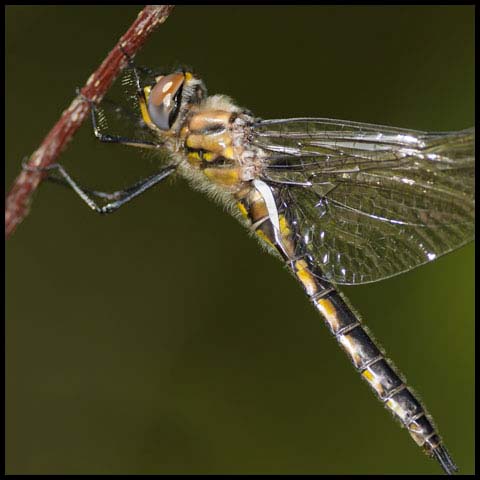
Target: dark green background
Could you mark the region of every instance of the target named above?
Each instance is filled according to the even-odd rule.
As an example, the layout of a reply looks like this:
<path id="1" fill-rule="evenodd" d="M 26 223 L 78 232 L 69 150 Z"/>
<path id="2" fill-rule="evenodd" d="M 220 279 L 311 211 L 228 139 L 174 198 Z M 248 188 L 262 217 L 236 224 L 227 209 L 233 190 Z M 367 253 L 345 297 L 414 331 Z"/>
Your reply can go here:
<path id="1" fill-rule="evenodd" d="M 7 401 L 7 473 L 440 473 L 439 467 L 423 455 L 356 374 L 293 278 L 218 206 L 180 180 L 161 185 L 110 217 L 95 216 L 73 193 L 48 183 L 38 190 L 30 215 L 7 243 Z M 227 93 L 260 117 L 321 116 L 432 130 L 458 130 L 474 124 L 474 7 L 269 7 L 178 7 L 136 58 L 138 63 L 151 66 L 191 65 L 205 79 L 210 93 Z M 413 272 L 375 285 L 343 289 L 388 353 L 426 403 L 463 474 L 474 472 L 474 325 L 474 244 Z M 8 186 L 17 174 L 22 157 L 32 152 L 82 85 L 137 14 L 138 7 L 6 7 L 6 170 Z M 80 182 L 105 190 L 117 189 L 156 169 L 156 164 L 134 149 L 97 143 L 87 122 L 60 160 Z"/>

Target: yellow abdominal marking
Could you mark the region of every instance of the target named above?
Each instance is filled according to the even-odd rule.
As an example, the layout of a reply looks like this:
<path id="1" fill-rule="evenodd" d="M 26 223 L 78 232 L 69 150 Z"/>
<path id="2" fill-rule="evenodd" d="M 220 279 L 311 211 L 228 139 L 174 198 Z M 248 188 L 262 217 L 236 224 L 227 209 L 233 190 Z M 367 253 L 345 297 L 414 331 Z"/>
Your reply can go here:
<path id="1" fill-rule="evenodd" d="M 287 237 L 290 235 L 291 231 L 291 230 L 289 227 L 289 225 L 284 215 L 279 215 L 279 219 L 280 231 L 282 235 L 282 237 Z"/>
<path id="2" fill-rule="evenodd" d="M 314 278 L 310 271 L 309 271 L 307 263 L 303 260 L 298 260 L 300 261 L 295 262 L 296 274 L 301 283 L 303 284 L 306 290 L 308 295 L 312 295 L 316 293 L 318 289 Z"/>
<path id="3" fill-rule="evenodd" d="M 422 430 L 414 421 L 407 426 L 409 432 L 411 436 L 417 444 L 417 445 L 422 446 L 425 444 L 425 439 L 423 435 L 422 434 Z"/>
<path id="4" fill-rule="evenodd" d="M 386 403 L 387 406 L 398 416 L 403 419 L 404 413 L 405 413 L 402 408 L 402 407 L 395 399 L 391 398 Z"/>
<path id="5" fill-rule="evenodd" d="M 411 422 L 408 427 L 411 433 L 417 433 L 422 431 L 422 429 L 419 425 L 414 422 Z"/>
<path id="6" fill-rule="evenodd" d="M 373 382 L 374 378 L 374 377 L 371 372 L 367 369 L 362 372 L 362 376 L 363 376 L 371 383 Z"/>
<path id="7" fill-rule="evenodd" d="M 275 248 L 275 246 L 268 237 L 262 230 L 258 229 L 257 231 L 256 229 L 256 233 L 260 239 L 261 239 L 268 244 L 273 248 Z"/>
<path id="8" fill-rule="evenodd" d="M 367 369 L 362 372 L 362 376 L 368 381 L 379 395 L 382 396 L 384 392 L 383 386 L 382 385 L 380 381 Z"/>
<path id="9" fill-rule="evenodd" d="M 268 211 L 264 201 L 260 195 L 255 189 L 255 191 L 252 197 L 251 214 L 253 221 L 257 221 L 269 216 Z"/>
<path id="10" fill-rule="evenodd" d="M 360 357 L 356 349 L 355 343 L 346 335 L 339 335 L 338 339 L 339 343 L 343 346 L 350 355 L 353 360 L 355 365 L 358 365 L 360 358 Z"/>
<path id="11" fill-rule="evenodd" d="M 316 303 L 320 312 L 326 319 L 331 326 L 333 331 L 335 332 L 338 330 L 339 326 L 337 315 L 337 312 L 334 306 L 330 300 L 320 298 Z"/>

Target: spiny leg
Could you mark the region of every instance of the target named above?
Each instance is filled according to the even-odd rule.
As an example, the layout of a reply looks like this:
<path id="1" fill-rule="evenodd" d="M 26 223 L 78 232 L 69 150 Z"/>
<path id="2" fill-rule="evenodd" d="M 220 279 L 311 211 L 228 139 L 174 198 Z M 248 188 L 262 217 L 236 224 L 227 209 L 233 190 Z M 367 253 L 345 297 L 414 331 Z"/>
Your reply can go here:
<path id="1" fill-rule="evenodd" d="M 164 143 L 158 142 L 152 142 L 141 139 L 137 139 L 125 137 L 118 135 L 111 135 L 102 133 L 96 118 L 98 108 L 95 103 L 95 102 L 81 94 L 80 90 L 77 88 L 76 92 L 82 99 L 90 104 L 91 110 L 91 116 L 94 134 L 98 140 L 104 143 L 114 143 L 141 148 L 152 148 L 157 149 L 162 147 Z"/>
<path id="2" fill-rule="evenodd" d="M 132 56 L 126 51 L 122 45 L 118 46 L 126 58 L 128 62 L 129 66 L 129 68 L 135 71 L 135 73 L 139 70 L 143 71 L 150 75 L 155 76 L 155 72 L 151 69 L 148 67 L 137 65 L 134 61 Z M 137 77 L 138 79 L 138 74 Z"/>
<path id="3" fill-rule="evenodd" d="M 142 139 L 129 138 L 119 135 L 113 135 L 102 133 L 99 125 L 97 121 L 96 115 L 99 110 L 94 101 L 86 97 L 77 88 L 77 94 L 91 105 L 91 115 L 94 133 L 97 139 L 105 143 L 115 143 L 142 148 L 160 148 L 164 145 L 159 139 L 155 138 L 155 142 Z M 141 85 L 139 71 L 143 71 L 152 76 L 155 76 L 154 72 L 148 68 L 135 65 L 132 58 L 121 45 L 120 47 L 122 52 L 128 61 L 129 67 L 132 71 L 134 76 L 133 82 L 138 102 L 142 105 L 146 105 L 146 100 L 144 92 Z M 115 104 L 111 100 L 106 100 L 106 103 L 114 106 L 116 113 L 122 116 L 128 116 L 130 122 L 140 120 L 137 116 L 123 107 Z M 149 130 L 145 124 L 146 131 L 150 131 Z"/>
<path id="4" fill-rule="evenodd" d="M 152 148 L 157 149 L 162 147 L 164 145 L 161 143 L 150 142 L 144 140 L 136 139 L 115 135 L 106 134 L 102 133 L 97 122 L 96 115 L 97 111 L 97 107 L 92 103 L 94 102 L 89 101 L 91 105 L 91 115 L 94 134 L 97 139 L 104 143 L 115 143 L 134 147 L 143 148 Z"/>
<path id="5" fill-rule="evenodd" d="M 75 181 L 70 176 L 60 164 L 53 164 L 44 168 L 33 168 L 24 164 L 23 169 L 31 171 L 51 171 L 55 170 L 60 176 L 60 178 L 52 177 L 55 182 L 71 187 L 90 208 L 98 213 L 103 214 L 111 213 L 163 180 L 175 171 L 176 167 L 170 166 L 153 175 L 141 180 L 130 187 L 126 189 L 110 193 L 86 189 L 82 187 Z M 114 200 L 100 207 L 90 196 L 94 196 L 108 200 Z"/>
<path id="6" fill-rule="evenodd" d="M 48 176 L 47 179 L 59 184 L 72 188 L 88 206 L 95 211 L 102 214 L 111 213 L 141 194 L 164 179 L 175 171 L 176 167 L 172 166 L 168 166 L 157 173 L 137 182 L 129 188 L 111 193 L 98 191 L 82 187 L 76 181 L 71 178 L 62 165 L 56 163 L 43 168 L 38 168 L 27 166 L 25 159 L 22 165 L 25 170 L 40 172 L 45 171 L 56 171 L 61 177 L 56 177 Z M 91 108 L 91 115 L 94 133 L 100 141 L 108 143 L 117 143 L 142 148 L 160 148 L 163 144 L 120 136 L 105 134 L 101 132 L 96 119 L 97 108 L 94 102 L 86 97 L 77 88 L 77 95 L 90 104 Z M 104 205 L 100 206 L 91 198 L 92 196 L 104 199 L 111 202 Z M 116 107 L 117 113 L 124 115 L 125 111 Z M 135 71 L 138 88 L 139 82 L 138 76 Z M 130 64 L 132 62 L 131 58 L 127 56 Z"/>

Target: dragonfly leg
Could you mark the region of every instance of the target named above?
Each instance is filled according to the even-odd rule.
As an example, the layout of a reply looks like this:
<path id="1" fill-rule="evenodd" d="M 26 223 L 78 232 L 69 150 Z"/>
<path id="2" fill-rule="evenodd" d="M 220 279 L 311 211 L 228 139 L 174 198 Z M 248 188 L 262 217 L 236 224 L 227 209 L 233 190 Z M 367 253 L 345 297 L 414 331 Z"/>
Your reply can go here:
<path id="1" fill-rule="evenodd" d="M 151 69 L 149 67 L 137 65 L 133 59 L 133 57 L 126 51 L 122 45 L 119 46 L 119 47 L 123 54 L 126 58 L 128 62 L 129 66 L 130 69 L 135 70 L 139 70 L 144 72 L 152 76 L 155 76 L 155 72 Z"/>
<path id="2" fill-rule="evenodd" d="M 60 177 L 46 177 L 55 182 L 72 188 L 77 194 L 90 208 L 98 213 L 103 214 L 111 213 L 163 180 L 175 171 L 175 166 L 169 166 L 157 173 L 137 182 L 129 188 L 111 193 L 92 190 L 81 187 L 66 171 L 60 164 L 53 164 L 44 168 L 33 168 L 23 164 L 25 170 L 41 172 L 42 171 L 55 171 Z M 110 202 L 102 206 L 98 205 L 92 196 L 104 199 Z"/>
<path id="3" fill-rule="evenodd" d="M 96 138 L 100 141 L 104 143 L 116 143 L 134 147 L 143 148 L 154 148 L 154 149 L 162 147 L 164 145 L 161 143 L 156 143 L 143 140 L 124 137 L 122 136 L 106 134 L 102 133 L 97 122 L 96 116 L 97 108 L 92 102 L 91 107 L 91 115 L 94 134 Z"/>
<path id="4" fill-rule="evenodd" d="M 82 99 L 90 104 L 91 110 L 91 117 L 94 134 L 97 139 L 103 143 L 116 143 L 139 148 L 160 148 L 164 145 L 161 143 L 150 142 L 145 140 L 125 137 L 118 135 L 113 135 L 102 133 L 99 123 L 97 121 L 97 116 L 98 108 L 95 103 L 95 102 L 81 94 L 80 90 L 77 88 L 76 92 Z M 118 113 L 124 114 L 124 112 L 118 112 L 118 107 L 114 106 Z M 107 99 L 107 103 L 114 103 L 109 101 Z"/>

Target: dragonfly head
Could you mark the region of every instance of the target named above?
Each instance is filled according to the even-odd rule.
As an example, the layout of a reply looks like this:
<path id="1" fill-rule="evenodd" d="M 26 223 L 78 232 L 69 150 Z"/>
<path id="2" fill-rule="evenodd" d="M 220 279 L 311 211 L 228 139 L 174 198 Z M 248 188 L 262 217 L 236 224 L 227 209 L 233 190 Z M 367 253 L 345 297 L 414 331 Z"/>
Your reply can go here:
<path id="1" fill-rule="evenodd" d="M 143 119 L 148 126 L 155 130 L 159 130 L 163 133 L 173 129 L 178 122 L 182 122 L 185 115 L 191 105 L 200 103 L 206 96 L 206 89 L 202 81 L 189 72 L 181 71 L 162 76 L 155 77 L 155 84 L 147 86 L 143 88 L 143 98 L 140 99 L 140 106 Z"/>

